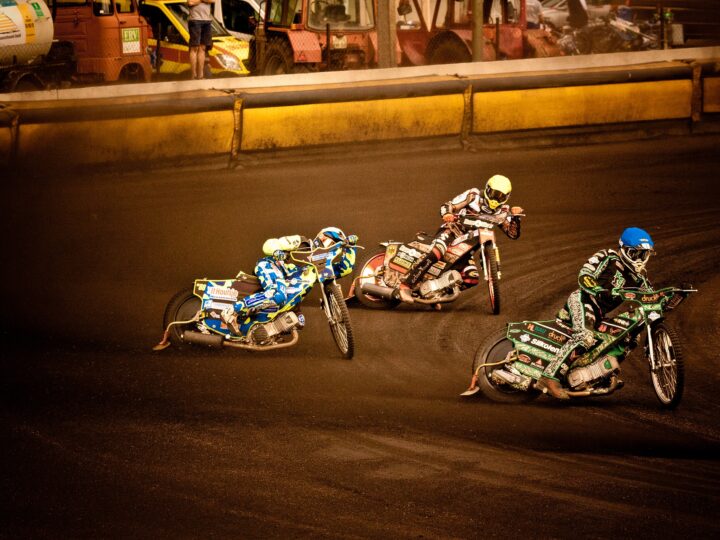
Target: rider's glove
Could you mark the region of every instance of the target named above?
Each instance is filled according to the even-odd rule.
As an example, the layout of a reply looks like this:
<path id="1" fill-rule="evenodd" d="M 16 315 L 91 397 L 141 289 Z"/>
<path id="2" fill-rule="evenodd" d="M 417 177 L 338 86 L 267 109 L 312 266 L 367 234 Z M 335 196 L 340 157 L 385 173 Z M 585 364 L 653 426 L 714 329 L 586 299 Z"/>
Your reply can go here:
<path id="1" fill-rule="evenodd" d="M 524 209 L 518 206 L 514 206 L 510 208 L 510 215 L 515 216 L 519 219 L 519 215 L 524 213 Z"/>
<path id="2" fill-rule="evenodd" d="M 356 245 L 359 239 L 357 235 L 352 234 L 348 236 L 347 239 L 348 244 L 352 245 Z"/>
<path id="3" fill-rule="evenodd" d="M 457 219 L 456 218 L 453 214 L 449 213 L 448 214 L 444 214 L 442 218 L 445 223 L 450 223 L 455 221 Z"/>
<path id="4" fill-rule="evenodd" d="M 287 256 L 287 252 L 282 250 L 277 250 L 273 252 L 273 258 L 277 261 L 282 261 L 286 260 Z"/>

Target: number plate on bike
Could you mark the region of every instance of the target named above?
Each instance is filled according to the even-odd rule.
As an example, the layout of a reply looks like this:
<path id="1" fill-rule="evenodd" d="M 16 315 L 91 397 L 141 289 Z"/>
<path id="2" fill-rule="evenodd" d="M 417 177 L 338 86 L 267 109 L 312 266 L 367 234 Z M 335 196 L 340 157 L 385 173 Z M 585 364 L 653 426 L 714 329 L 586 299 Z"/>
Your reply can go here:
<path id="1" fill-rule="evenodd" d="M 477 219 L 469 218 L 464 218 L 461 224 L 467 227 L 478 228 L 486 228 L 490 229 L 494 227 L 494 224 L 489 222 Z"/>

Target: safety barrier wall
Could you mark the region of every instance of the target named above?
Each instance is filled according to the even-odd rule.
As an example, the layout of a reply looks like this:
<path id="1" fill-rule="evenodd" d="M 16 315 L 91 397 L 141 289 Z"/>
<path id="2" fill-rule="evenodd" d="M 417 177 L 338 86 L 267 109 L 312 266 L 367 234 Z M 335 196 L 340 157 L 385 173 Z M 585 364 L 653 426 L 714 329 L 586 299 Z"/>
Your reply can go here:
<path id="1" fill-rule="evenodd" d="M 235 160 L 244 152 L 357 142 L 447 136 L 466 138 L 474 134 L 677 119 L 699 119 L 702 113 L 720 113 L 720 77 L 716 77 L 716 62 L 664 62 L 633 66 L 605 67 L 540 72 L 484 74 L 460 77 L 432 76 L 326 85 L 230 90 L 197 90 L 171 94 L 89 99 L 5 102 L 0 108 L 0 162 L 21 167 L 114 164 L 146 162 L 226 155 Z"/>
<path id="2" fill-rule="evenodd" d="M 708 77 L 703 80 L 703 112 L 710 113 L 720 113 L 720 77 Z"/>

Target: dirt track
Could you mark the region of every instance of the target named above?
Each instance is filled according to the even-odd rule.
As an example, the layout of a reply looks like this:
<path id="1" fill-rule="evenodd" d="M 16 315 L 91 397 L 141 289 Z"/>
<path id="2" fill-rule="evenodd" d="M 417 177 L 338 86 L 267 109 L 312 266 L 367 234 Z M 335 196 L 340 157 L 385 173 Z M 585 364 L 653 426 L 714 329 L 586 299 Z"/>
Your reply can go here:
<path id="1" fill-rule="evenodd" d="M 497 152 L 398 152 L 396 157 L 354 155 L 344 162 L 335 150 L 331 159 L 230 171 L 166 172 L 75 178 L 25 178 L 6 182 L 1 211 L 6 255 L 2 276 L 4 344 L 0 423 L 4 436 L 1 537 L 421 537 L 707 537 L 720 535 L 720 430 L 718 328 L 720 216 L 720 136 L 704 136 L 607 145 Z M 516 243 L 501 237 L 503 314 L 489 316 L 486 290 L 476 289 L 442 312 L 420 309 L 375 312 L 352 306 L 358 353 L 353 361 L 340 360 L 313 293 L 303 306 L 308 323 L 296 348 L 267 354 L 168 350 L 158 355 L 148 350 L 159 339 L 162 310 L 171 294 L 197 277 L 225 277 L 251 267 L 266 236 L 294 233 L 310 235 L 329 223 L 359 235 L 368 256 L 380 240 L 399 239 L 437 227 L 439 203 L 500 171 L 514 182 L 513 202 L 527 210 L 522 237 Z M 563 406 L 544 397 L 527 406 L 501 406 L 481 399 L 464 403 L 457 396 L 467 384 L 472 355 L 484 336 L 509 320 L 550 317 L 572 289 L 577 269 L 597 249 L 613 245 L 624 226 L 644 226 L 654 237 L 659 255 L 650 262 L 650 274 L 657 285 L 690 281 L 701 289 L 671 317 L 687 340 L 687 383 L 684 403 L 673 414 L 660 412 L 639 355 L 624 363 L 625 389 L 611 397 Z"/>

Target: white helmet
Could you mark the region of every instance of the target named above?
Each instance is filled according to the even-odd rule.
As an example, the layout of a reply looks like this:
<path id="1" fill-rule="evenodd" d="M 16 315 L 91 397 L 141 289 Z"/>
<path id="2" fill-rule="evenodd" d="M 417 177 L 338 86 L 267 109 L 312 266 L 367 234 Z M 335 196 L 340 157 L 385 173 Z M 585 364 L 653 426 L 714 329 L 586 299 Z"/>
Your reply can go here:
<path id="1" fill-rule="evenodd" d="M 315 248 L 322 247 L 327 247 L 338 242 L 344 242 L 347 238 L 344 232 L 340 229 L 336 227 L 324 227 L 317 235 L 313 241 L 313 245 Z"/>

